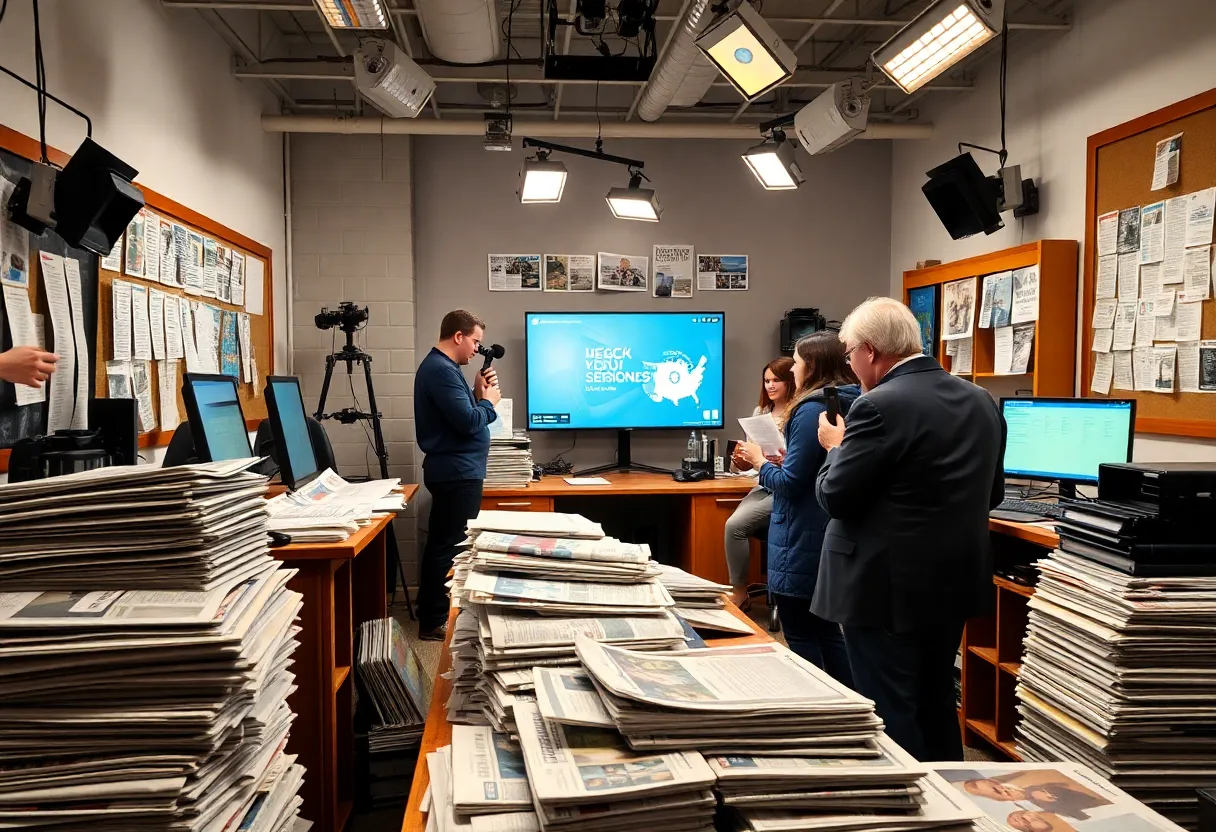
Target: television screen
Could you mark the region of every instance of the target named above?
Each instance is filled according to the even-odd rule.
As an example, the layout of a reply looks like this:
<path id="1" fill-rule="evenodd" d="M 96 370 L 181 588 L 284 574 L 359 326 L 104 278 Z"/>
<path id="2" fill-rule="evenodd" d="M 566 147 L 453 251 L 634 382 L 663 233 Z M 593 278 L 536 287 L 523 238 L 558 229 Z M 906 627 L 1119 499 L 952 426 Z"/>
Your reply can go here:
<path id="1" fill-rule="evenodd" d="M 527 312 L 525 323 L 528 428 L 534 430 L 569 429 L 722 428 L 724 423 L 724 313 L 716 312 L 613 313 L 609 312 Z"/>

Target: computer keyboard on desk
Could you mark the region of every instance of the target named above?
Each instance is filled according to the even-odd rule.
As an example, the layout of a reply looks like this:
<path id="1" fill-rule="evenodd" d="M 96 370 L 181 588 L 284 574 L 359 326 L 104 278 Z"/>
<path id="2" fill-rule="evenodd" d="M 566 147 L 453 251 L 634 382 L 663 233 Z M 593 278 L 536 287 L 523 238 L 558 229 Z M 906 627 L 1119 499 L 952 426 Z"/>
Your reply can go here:
<path id="1" fill-rule="evenodd" d="M 1041 518 L 1058 519 L 1063 518 L 1063 510 L 1059 505 L 1052 503 L 1011 499 L 1006 499 L 992 511 L 990 515 L 1002 519 L 1022 519 L 1001 517 L 1002 514 L 1017 515 L 1022 515 L 1028 520 Z"/>

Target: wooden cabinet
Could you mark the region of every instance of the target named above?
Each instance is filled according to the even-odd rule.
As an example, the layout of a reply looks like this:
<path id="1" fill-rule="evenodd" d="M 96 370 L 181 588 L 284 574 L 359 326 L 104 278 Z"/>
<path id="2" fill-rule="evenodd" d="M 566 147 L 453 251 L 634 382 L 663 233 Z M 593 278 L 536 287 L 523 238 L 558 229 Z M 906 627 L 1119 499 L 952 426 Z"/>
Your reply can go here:
<path id="1" fill-rule="evenodd" d="M 525 496 L 493 497 L 484 497 L 481 504 L 482 510 L 497 510 L 543 512 L 554 511 L 552 497 L 527 495 Z"/>
<path id="2" fill-rule="evenodd" d="M 705 494 L 692 496 L 686 555 L 687 562 L 679 565 L 685 570 L 706 579 L 725 584 L 730 583 L 725 553 L 725 524 L 746 494 Z M 762 573 L 759 541 L 752 540 L 748 579 L 750 583 L 762 582 Z"/>

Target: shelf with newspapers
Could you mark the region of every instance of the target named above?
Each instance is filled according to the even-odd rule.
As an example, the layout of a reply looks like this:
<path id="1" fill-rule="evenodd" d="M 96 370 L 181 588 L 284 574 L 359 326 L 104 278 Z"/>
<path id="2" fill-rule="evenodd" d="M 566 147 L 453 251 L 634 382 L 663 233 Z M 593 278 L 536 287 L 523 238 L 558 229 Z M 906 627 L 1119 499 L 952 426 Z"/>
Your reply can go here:
<path id="1" fill-rule="evenodd" d="M 947 370 L 988 389 L 995 397 L 1028 393 L 1038 396 L 1072 396 L 1074 387 L 1076 334 L 1077 242 L 1068 240 L 1045 240 L 970 258 L 903 272 L 904 299 L 920 323 L 925 352 L 936 357 Z"/>

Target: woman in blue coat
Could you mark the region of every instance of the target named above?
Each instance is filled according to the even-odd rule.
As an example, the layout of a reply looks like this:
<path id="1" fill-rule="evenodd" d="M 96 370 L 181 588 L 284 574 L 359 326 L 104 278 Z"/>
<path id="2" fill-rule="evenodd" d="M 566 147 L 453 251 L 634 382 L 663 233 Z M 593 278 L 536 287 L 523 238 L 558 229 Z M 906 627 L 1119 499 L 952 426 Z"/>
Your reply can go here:
<path id="1" fill-rule="evenodd" d="M 838 389 L 842 416 L 861 392 L 856 378 L 849 367 L 843 345 L 834 332 L 822 331 L 803 338 L 796 344 L 793 371 L 798 391 L 788 407 L 784 428 L 786 443 L 785 457 L 778 461 L 767 459 L 755 443 L 739 443 L 734 459 L 737 466 L 759 468 L 759 484 L 773 493 L 773 503 L 768 534 L 768 586 L 776 601 L 779 618 L 789 647 L 800 656 L 822 668 L 839 681 L 851 685 L 852 678 L 840 626 L 811 614 L 810 605 L 816 586 L 824 532 L 829 519 L 815 498 L 815 481 L 826 454 L 817 437 L 819 415 L 827 410 L 824 388 L 832 385 Z"/>

